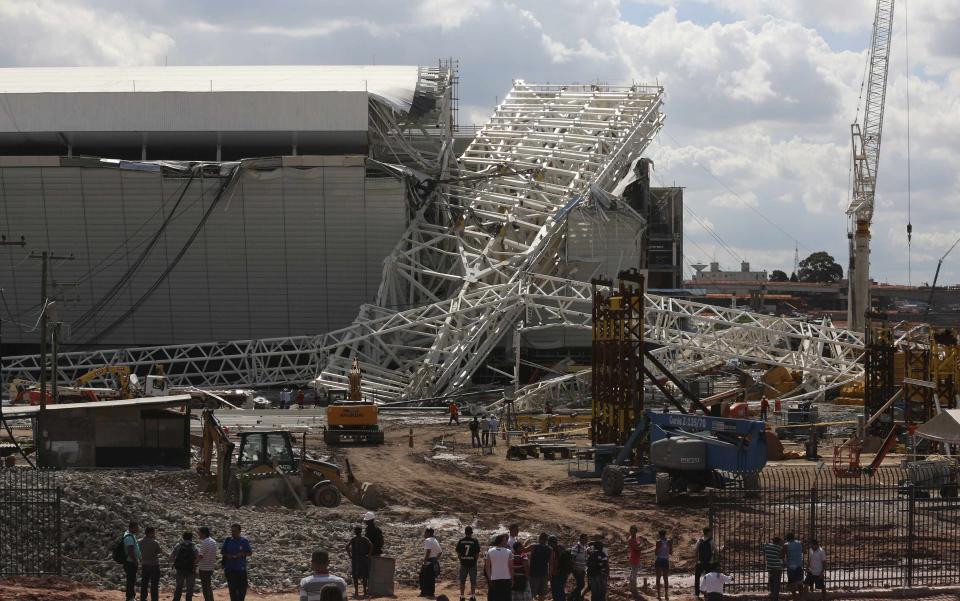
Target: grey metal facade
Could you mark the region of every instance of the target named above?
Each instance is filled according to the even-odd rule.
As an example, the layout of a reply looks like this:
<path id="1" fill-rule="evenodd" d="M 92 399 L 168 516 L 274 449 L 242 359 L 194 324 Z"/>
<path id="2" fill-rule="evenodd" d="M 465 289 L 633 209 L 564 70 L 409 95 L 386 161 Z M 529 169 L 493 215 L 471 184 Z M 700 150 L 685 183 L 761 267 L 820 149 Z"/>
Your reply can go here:
<path id="1" fill-rule="evenodd" d="M 29 329 L 36 321 L 40 305 L 40 262 L 29 258 L 29 253 L 48 250 L 59 255 L 74 254 L 74 260 L 52 260 L 49 295 L 57 299 L 56 318 L 64 323 L 64 351 L 81 345 L 107 347 L 187 343 L 201 341 L 276 337 L 320 333 L 348 325 L 356 317 L 358 305 L 373 300 L 381 278 L 382 264 L 407 225 L 402 183 L 367 171 L 362 155 L 273 158 L 272 167 L 244 167 L 233 193 L 223 196 L 191 244 L 187 242 L 223 183 L 221 178 L 150 172 L 89 160 L 88 166 L 51 156 L 33 161 L 33 167 L 28 159 L 3 161 L 0 165 L 0 232 L 12 240 L 25 235 L 27 247 L 0 247 L 0 285 L 4 290 L 0 315 L 20 325 L 4 324 L 3 344 L 35 345 L 39 336 Z M 96 336 L 151 288 L 185 247 L 183 258 L 134 314 L 106 335 Z M 79 318 L 121 280 L 125 282 L 115 297 L 83 324 Z M 136 262 L 169 216 L 170 222 L 137 268 Z"/>

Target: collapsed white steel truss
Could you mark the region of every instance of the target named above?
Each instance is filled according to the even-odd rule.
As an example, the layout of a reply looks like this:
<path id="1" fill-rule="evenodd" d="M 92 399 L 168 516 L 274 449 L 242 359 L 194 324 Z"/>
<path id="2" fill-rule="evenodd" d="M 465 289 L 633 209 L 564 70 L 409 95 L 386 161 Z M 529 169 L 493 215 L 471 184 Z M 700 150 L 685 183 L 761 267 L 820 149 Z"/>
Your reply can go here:
<path id="1" fill-rule="evenodd" d="M 152 347 L 60 354 L 57 379 L 67 383 L 94 367 L 123 363 L 141 374 L 160 363 L 174 386 L 210 387 L 265 386 L 314 381 L 320 387 L 346 389 L 352 358 L 360 359 L 366 396 L 382 400 L 435 397 L 464 388 L 495 346 L 513 332 L 562 327 L 590 328 L 592 292 L 588 283 L 555 277 L 566 214 L 597 190 L 610 190 L 663 124 L 661 87 L 534 85 L 518 82 L 453 168 L 443 164 L 400 243 L 385 263 L 383 279 L 375 304 L 363 305 L 353 325 L 325 335 Z M 823 324 L 767 316 L 648 294 L 645 338 L 664 347 L 657 351 L 670 369 L 682 373 L 732 359 L 803 370 L 817 387 L 834 385 L 862 376 L 863 336 Z M 8 358 L 3 376 L 37 380 L 40 362 L 34 355 Z M 539 382 L 534 389 L 542 391 L 577 379 L 563 376 L 559 382 Z"/>

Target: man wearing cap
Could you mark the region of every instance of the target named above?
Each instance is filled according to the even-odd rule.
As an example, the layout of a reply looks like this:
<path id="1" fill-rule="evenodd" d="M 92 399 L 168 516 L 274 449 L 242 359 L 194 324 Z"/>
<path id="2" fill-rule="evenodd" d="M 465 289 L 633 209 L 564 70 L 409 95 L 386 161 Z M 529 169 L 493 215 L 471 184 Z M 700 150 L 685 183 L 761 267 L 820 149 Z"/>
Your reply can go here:
<path id="1" fill-rule="evenodd" d="M 375 523 L 375 513 L 371 511 L 367 511 L 363 518 L 365 525 L 365 537 L 370 540 L 372 548 L 370 554 L 372 558 L 383 555 L 384 537 L 382 531 Z"/>

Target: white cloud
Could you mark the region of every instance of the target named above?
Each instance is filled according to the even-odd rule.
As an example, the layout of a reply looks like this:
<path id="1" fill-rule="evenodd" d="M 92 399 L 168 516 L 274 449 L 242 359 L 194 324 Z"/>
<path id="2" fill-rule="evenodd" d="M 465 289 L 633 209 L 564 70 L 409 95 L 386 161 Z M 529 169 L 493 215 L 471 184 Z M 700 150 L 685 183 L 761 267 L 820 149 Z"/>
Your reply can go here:
<path id="1" fill-rule="evenodd" d="M 265 11 L 257 4 L 177 0 L 139 5 L 134 11 L 125 0 L 98 0 L 0 2 L 0 65 L 158 64 L 169 54 L 170 64 L 431 63 L 448 55 L 461 60 L 460 123 L 485 122 L 513 79 L 548 81 L 658 82 L 666 87 L 667 127 L 648 152 L 656 161 L 655 183 L 684 185 L 686 203 L 710 228 L 685 215 L 688 253 L 703 254 L 695 244 L 734 264 L 711 230 L 758 268 L 790 270 L 796 238 L 801 257 L 822 248 L 846 264 L 846 204 L 849 194 L 849 125 L 856 110 L 874 7 L 874 0 L 591 0 L 423 0 L 416 3 L 327 0 L 320 15 L 313 1 L 291 0 L 284 11 Z M 960 1 L 930 0 L 910 5 L 912 220 L 914 227 L 913 274 L 931 272 L 960 228 L 960 79 Z M 897 4 L 872 256 L 874 271 L 894 281 L 906 281 L 906 89 L 902 3 Z M 625 21 L 642 4 L 643 22 Z"/>
<path id="2" fill-rule="evenodd" d="M 89 65 L 141 65 L 162 64 L 163 58 L 175 44 L 173 37 L 167 33 L 155 29 L 137 19 L 111 12 L 96 11 L 79 3 L 54 0 L 36 0 L 31 2 L 21 1 L 0 2 L 0 20 L 4 37 L 4 49 L 0 50 L 0 60 L 11 64 L 52 66 L 68 64 Z"/>

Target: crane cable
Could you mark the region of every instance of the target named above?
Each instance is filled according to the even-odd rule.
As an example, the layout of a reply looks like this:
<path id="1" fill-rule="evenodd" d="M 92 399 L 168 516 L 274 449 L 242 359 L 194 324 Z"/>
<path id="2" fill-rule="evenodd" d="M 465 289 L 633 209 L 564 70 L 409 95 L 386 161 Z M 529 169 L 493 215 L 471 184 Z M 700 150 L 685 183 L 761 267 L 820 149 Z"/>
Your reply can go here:
<path id="1" fill-rule="evenodd" d="M 904 16 L 906 76 L 906 129 L 907 147 L 906 152 L 907 174 L 907 187 L 908 221 L 906 228 L 907 235 L 908 255 L 908 285 L 912 286 L 912 206 L 911 157 L 911 134 L 910 111 L 910 76 L 908 11 L 907 0 L 904 0 Z"/>

